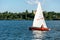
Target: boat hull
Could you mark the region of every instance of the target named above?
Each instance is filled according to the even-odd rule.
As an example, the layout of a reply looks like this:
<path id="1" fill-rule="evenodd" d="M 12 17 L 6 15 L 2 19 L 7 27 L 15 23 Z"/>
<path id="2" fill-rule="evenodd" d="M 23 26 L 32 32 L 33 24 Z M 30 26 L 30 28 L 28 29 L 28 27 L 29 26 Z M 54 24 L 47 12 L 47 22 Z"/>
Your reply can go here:
<path id="1" fill-rule="evenodd" d="M 29 30 L 35 31 L 33 30 L 44 31 L 49 31 L 51 29 L 47 28 L 41 28 L 33 27 L 29 27 Z"/>

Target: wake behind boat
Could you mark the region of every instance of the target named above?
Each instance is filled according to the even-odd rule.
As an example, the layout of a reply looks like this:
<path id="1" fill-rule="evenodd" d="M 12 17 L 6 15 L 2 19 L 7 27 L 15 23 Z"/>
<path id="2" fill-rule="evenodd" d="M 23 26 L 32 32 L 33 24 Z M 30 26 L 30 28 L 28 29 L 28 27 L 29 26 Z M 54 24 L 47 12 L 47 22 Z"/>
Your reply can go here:
<path id="1" fill-rule="evenodd" d="M 36 11 L 33 23 L 33 26 L 28 28 L 30 29 L 28 30 L 33 30 L 44 31 L 49 31 L 51 29 L 47 28 L 47 26 L 44 19 L 43 13 L 40 2 L 38 2 L 38 4 L 37 11 Z"/>

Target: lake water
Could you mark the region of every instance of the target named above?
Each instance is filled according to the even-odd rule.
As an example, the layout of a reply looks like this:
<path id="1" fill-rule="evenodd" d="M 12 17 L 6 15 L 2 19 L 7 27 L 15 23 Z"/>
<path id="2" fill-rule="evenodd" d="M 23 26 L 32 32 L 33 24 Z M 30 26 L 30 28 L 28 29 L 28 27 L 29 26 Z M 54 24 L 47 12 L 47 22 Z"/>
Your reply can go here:
<path id="1" fill-rule="evenodd" d="M 29 31 L 28 28 L 31 27 L 33 21 L 27 20 L 0 20 L 0 40 L 60 40 L 60 20 L 53 20 L 55 21 L 50 20 L 46 21 L 47 26 L 50 28 L 51 28 L 51 30 L 46 32 L 42 31 L 44 32 L 40 31 Z"/>

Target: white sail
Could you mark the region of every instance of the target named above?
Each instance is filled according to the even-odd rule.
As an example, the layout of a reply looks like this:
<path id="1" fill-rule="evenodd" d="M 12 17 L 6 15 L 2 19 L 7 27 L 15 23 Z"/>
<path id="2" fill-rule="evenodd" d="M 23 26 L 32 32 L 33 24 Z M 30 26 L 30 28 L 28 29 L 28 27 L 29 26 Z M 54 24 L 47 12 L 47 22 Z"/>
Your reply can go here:
<path id="1" fill-rule="evenodd" d="M 36 11 L 33 23 L 33 27 L 41 27 L 42 25 L 46 28 L 47 28 L 44 18 L 43 13 L 40 2 L 38 4 L 37 11 Z"/>

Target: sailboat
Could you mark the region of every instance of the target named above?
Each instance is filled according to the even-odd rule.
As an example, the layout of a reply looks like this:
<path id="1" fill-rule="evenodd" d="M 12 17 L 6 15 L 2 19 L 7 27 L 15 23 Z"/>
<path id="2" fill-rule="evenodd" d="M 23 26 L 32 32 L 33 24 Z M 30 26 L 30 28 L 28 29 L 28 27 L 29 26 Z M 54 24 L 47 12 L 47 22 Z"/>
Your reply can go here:
<path id="1" fill-rule="evenodd" d="M 37 11 L 36 11 L 33 23 L 32 27 L 29 27 L 29 30 L 33 30 L 44 31 L 49 31 L 50 30 L 47 26 L 44 19 L 43 13 L 40 2 L 38 2 L 38 4 Z"/>

